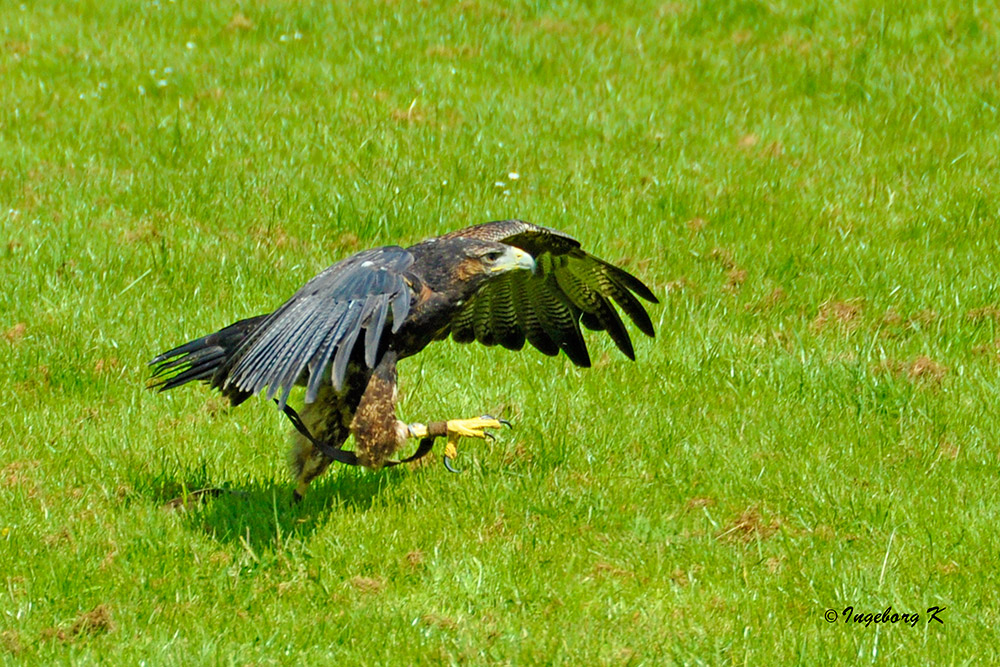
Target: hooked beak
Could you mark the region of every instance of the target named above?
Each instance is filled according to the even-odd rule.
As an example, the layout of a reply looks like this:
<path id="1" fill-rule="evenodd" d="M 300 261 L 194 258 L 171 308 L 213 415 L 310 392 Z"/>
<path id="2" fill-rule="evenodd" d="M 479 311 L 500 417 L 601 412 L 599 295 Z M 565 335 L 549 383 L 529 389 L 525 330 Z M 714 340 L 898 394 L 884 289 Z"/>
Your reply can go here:
<path id="1" fill-rule="evenodd" d="M 494 265 L 494 271 L 528 270 L 534 273 L 536 270 L 536 264 L 532 255 L 516 247 L 510 246 L 507 249 L 504 257 Z"/>

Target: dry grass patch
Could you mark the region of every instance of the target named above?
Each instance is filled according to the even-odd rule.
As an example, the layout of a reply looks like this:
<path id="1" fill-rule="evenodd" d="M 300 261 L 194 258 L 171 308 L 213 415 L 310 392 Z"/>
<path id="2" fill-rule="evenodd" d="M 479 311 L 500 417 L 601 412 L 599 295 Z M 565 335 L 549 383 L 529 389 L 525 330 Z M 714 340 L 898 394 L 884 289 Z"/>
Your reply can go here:
<path id="1" fill-rule="evenodd" d="M 467 59 L 479 56 L 480 50 L 476 47 L 469 45 L 451 46 L 440 44 L 428 47 L 425 51 L 426 56 L 442 58 L 447 60 L 458 59 Z"/>
<path id="2" fill-rule="evenodd" d="M 4 338 L 12 344 L 18 343 L 24 336 L 27 330 L 27 326 L 25 322 L 18 322 L 10 328 L 4 333 Z"/>
<path id="3" fill-rule="evenodd" d="M 225 26 L 225 29 L 232 32 L 250 31 L 254 26 L 253 21 L 247 16 L 241 12 L 236 12 Z"/>
<path id="4" fill-rule="evenodd" d="M 855 328 L 862 313 L 862 302 L 858 299 L 843 301 L 828 301 L 821 305 L 816 316 L 810 326 L 813 331 L 820 332 L 834 326 L 844 329 L 851 329 Z"/>
<path id="5" fill-rule="evenodd" d="M 75 621 L 70 629 L 70 634 L 74 636 L 83 634 L 88 635 L 94 635 L 101 634 L 113 631 L 115 626 L 109 607 L 104 604 L 99 604 L 95 608 L 88 612 L 82 613 Z"/>
<path id="6" fill-rule="evenodd" d="M 428 626 L 434 627 L 441 630 L 454 631 L 459 628 L 457 621 L 452 618 L 433 613 L 423 614 L 421 618 L 422 623 Z"/>
<path id="7" fill-rule="evenodd" d="M 686 509 L 692 510 L 693 509 L 698 509 L 715 506 L 718 502 L 716 500 L 710 497 L 694 497 L 689 499 L 685 505 Z"/>
<path id="8" fill-rule="evenodd" d="M 636 577 L 635 573 L 607 562 L 602 561 L 595 564 L 592 568 L 590 573 L 584 580 L 599 580 L 609 578 L 613 578 L 625 580 L 632 579 Z"/>
<path id="9" fill-rule="evenodd" d="M 993 305 L 989 305 L 969 310 L 966 314 L 966 319 L 972 322 L 978 322 L 991 321 L 1000 323 L 1000 307 Z"/>
<path id="10" fill-rule="evenodd" d="M 384 589 L 386 585 L 384 580 L 380 578 L 375 578 L 359 576 L 350 578 L 349 583 L 351 587 L 364 594 L 375 594 L 380 592 Z"/>
<path id="11" fill-rule="evenodd" d="M 737 289 L 746 281 L 748 274 L 747 270 L 734 268 L 726 272 L 726 287 L 733 290 Z"/>
<path id="12" fill-rule="evenodd" d="M 12 488 L 30 485 L 34 486 L 36 482 L 34 478 L 29 472 L 38 468 L 41 463 L 37 460 L 19 460 L 9 463 L 0 470 L 0 478 L 5 486 Z"/>
<path id="13" fill-rule="evenodd" d="M 57 627 L 44 628 L 39 635 L 43 640 L 54 639 L 64 643 L 70 642 L 75 638 L 85 636 L 95 636 L 113 632 L 116 626 L 111 614 L 110 608 L 105 604 L 99 604 L 91 610 L 78 615 L 68 630 Z"/>
<path id="14" fill-rule="evenodd" d="M 20 633 L 15 630 L 6 630 L 0 633 L 0 645 L 8 654 L 16 655 L 24 651 L 24 646 Z"/>
<path id="15" fill-rule="evenodd" d="M 722 266 L 724 269 L 731 270 L 737 267 L 732 251 L 721 247 L 715 247 L 708 253 L 708 258 Z"/>
<path id="16" fill-rule="evenodd" d="M 692 234 L 696 234 L 700 232 L 708 225 L 708 221 L 706 219 L 699 217 L 695 217 L 688 220 L 685 225 Z"/>
<path id="17" fill-rule="evenodd" d="M 995 357 L 996 359 L 1000 359 L 1000 337 L 990 342 L 976 345 L 971 348 L 972 353 L 978 355 L 982 355 Z"/>
<path id="18" fill-rule="evenodd" d="M 761 312 L 761 313 L 769 311 L 787 299 L 787 292 L 780 286 L 773 289 L 770 293 L 753 303 L 744 304 L 744 310 L 748 311 Z"/>
<path id="19" fill-rule="evenodd" d="M 764 521 L 757 508 L 751 507 L 746 510 L 738 517 L 732 521 L 716 535 L 717 539 L 728 542 L 739 543 L 748 543 L 755 540 L 766 540 L 775 534 L 780 526 L 780 522 L 773 518 L 769 521 Z"/>
<path id="20" fill-rule="evenodd" d="M 937 385 L 941 383 L 949 371 L 948 367 L 926 356 L 920 356 L 906 362 L 895 359 L 886 359 L 878 363 L 872 371 L 877 375 L 887 374 L 900 378 L 904 377 L 911 381 Z"/>

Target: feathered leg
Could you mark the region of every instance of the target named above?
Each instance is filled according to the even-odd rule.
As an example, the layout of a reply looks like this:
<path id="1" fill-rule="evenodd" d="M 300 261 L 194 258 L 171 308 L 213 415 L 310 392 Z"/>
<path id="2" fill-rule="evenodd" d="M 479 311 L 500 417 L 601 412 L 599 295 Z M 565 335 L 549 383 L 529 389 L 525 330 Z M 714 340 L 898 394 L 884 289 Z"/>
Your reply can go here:
<path id="1" fill-rule="evenodd" d="M 389 458 L 406 440 L 409 436 L 408 426 L 396 418 L 397 384 L 396 353 L 389 351 L 384 354 L 372 373 L 351 424 L 351 430 L 355 437 L 355 450 L 360 464 L 377 469 L 383 466 Z"/>
<path id="2" fill-rule="evenodd" d="M 331 385 L 324 385 L 320 390 L 315 401 L 304 406 L 300 417 L 302 425 L 315 439 L 334 449 L 340 449 L 350 433 L 348 426 L 344 422 L 341 409 L 343 397 L 336 394 Z M 294 493 L 296 501 L 302 498 L 311 482 L 326 471 L 333 459 L 325 454 L 309 439 L 297 429 L 292 435 L 292 447 L 289 453 L 289 463 L 296 486 Z"/>

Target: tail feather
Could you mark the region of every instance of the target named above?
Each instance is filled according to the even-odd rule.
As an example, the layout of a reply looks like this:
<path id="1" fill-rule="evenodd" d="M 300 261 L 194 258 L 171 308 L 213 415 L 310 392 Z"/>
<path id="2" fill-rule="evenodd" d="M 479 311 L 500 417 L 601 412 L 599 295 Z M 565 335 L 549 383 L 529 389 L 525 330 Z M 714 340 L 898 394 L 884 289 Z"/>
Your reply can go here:
<path id="1" fill-rule="evenodd" d="M 165 391 L 182 385 L 195 380 L 210 381 L 219 367 L 224 361 L 227 355 L 221 347 L 212 347 L 198 350 L 186 356 L 162 363 L 154 370 L 153 378 L 156 382 L 155 387 L 160 391 Z M 163 376 L 175 370 L 180 367 L 179 371 L 166 377 Z"/>
<path id="2" fill-rule="evenodd" d="M 148 388 L 164 391 L 195 381 L 209 382 L 216 386 L 221 386 L 226 378 L 216 377 L 227 361 L 263 321 L 267 319 L 267 314 L 239 321 L 217 332 L 189 342 L 159 355 L 149 363 L 153 366 L 152 381 Z M 246 399 L 250 394 L 233 388 L 223 392 L 235 405 Z"/>

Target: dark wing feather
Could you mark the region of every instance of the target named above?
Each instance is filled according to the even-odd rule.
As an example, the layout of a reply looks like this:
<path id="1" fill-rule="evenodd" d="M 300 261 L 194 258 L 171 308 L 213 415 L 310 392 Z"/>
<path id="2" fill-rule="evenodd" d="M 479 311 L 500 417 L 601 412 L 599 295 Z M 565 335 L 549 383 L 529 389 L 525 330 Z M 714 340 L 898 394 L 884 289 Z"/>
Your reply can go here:
<path id="1" fill-rule="evenodd" d="M 547 336 L 578 366 L 589 367 L 591 362 L 587 348 L 578 324 L 580 311 L 559 287 L 555 270 L 558 258 L 545 254 L 538 258 L 538 276 L 530 276 L 526 284 L 525 295 L 528 306 L 537 314 L 539 323 Z M 487 284 L 488 289 L 494 289 Z"/>
<path id="2" fill-rule="evenodd" d="M 368 300 L 371 307 L 364 322 L 366 332 L 365 339 L 365 363 L 370 368 L 375 368 L 380 339 L 386 323 L 390 309 L 390 295 L 383 294 Z"/>
<path id="3" fill-rule="evenodd" d="M 518 328 L 523 331 L 526 340 L 534 347 L 548 356 L 558 355 L 559 347 L 546 330 L 541 318 L 530 297 L 525 298 L 532 286 L 538 284 L 531 275 L 526 272 L 511 273 L 511 290 L 520 297 L 515 299 L 517 323 Z"/>
<path id="4" fill-rule="evenodd" d="M 487 345 L 501 344 L 510 349 L 521 349 L 525 340 L 545 354 L 556 355 L 561 348 L 577 366 L 590 366 L 590 359 L 580 328 L 581 322 L 590 329 L 607 331 L 618 348 L 630 359 L 635 359 L 632 341 L 615 307 L 616 304 L 645 335 L 654 336 L 654 328 L 648 314 L 636 296 L 654 303 L 659 302 L 649 288 L 629 273 L 582 250 L 577 240 L 559 231 L 518 220 L 505 220 L 478 225 L 446 234 L 443 238 L 472 238 L 497 242 L 515 246 L 532 254 L 536 261 L 535 275 L 520 271 L 505 273 L 490 279 L 456 315 L 450 325 L 452 337 L 459 342 L 478 341 Z"/>
<path id="5" fill-rule="evenodd" d="M 450 332 L 455 341 L 461 343 L 468 343 L 476 340 L 474 327 L 475 321 L 475 308 L 467 307 L 459 310 L 453 318 L 449 325 Z M 447 328 L 441 338 L 446 337 L 448 329 Z"/>
<path id="6" fill-rule="evenodd" d="M 338 344 L 338 348 L 331 368 L 331 380 L 335 389 L 339 392 L 342 387 L 348 363 L 361 328 L 363 306 L 357 301 L 352 301 L 349 306 L 344 336 Z"/>
<path id="7" fill-rule="evenodd" d="M 348 308 L 348 304 L 342 303 L 337 305 L 335 310 L 328 316 L 327 323 L 315 352 L 307 365 L 309 373 L 306 395 L 306 404 L 315 401 L 323 381 L 324 375 L 322 371 L 330 362 L 332 356 L 336 350 L 336 344 L 342 336 L 341 326 L 344 321 Z"/>
<path id="8" fill-rule="evenodd" d="M 387 323 L 392 317 L 392 331 L 397 331 L 409 313 L 413 292 L 403 273 L 413 264 L 413 256 L 404 249 L 392 246 L 361 252 L 332 266 L 311 280 L 256 328 L 213 376 L 213 385 L 227 392 L 256 393 L 267 387 L 268 399 L 280 394 L 279 405 L 284 406 L 292 387 L 305 370 L 309 372 L 306 402 L 315 400 L 326 368 L 330 367 L 330 380 L 338 392 L 343 385 L 346 368 L 356 342 L 364 330 L 364 357 L 366 365 L 372 368 L 376 365 Z"/>
<path id="9" fill-rule="evenodd" d="M 475 339 L 486 345 L 491 346 L 497 343 L 493 326 L 493 300 L 494 292 L 492 292 L 483 293 L 471 303 L 471 307 L 474 311 L 473 318 L 473 331 Z"/>
<path id="10" fill-rule="evenodd" d="M 522 350 L 525 340 L 525 333 L 518 324 L 517 307 L 517 297 L 513 287 L 514 283 L 509 281 L 498 285 L 493 292 L 491 319 L 492 319 L 492 327 L 497 343 L 510 350 Z M 519 273 L 525 273 L 525 277 L 529 277 L 526 272 Z"/>
<path id="11" fill-rule="evenodd" d="M 149 363 L 154 366 L 151 387 L 163 391 L 177 387 L 192 381 L 211 381 L 218 370 L 242 343 L 267 319 L 267 314 L 239 321 L 219 331 L 187 343 L 158 356 Z"/>

